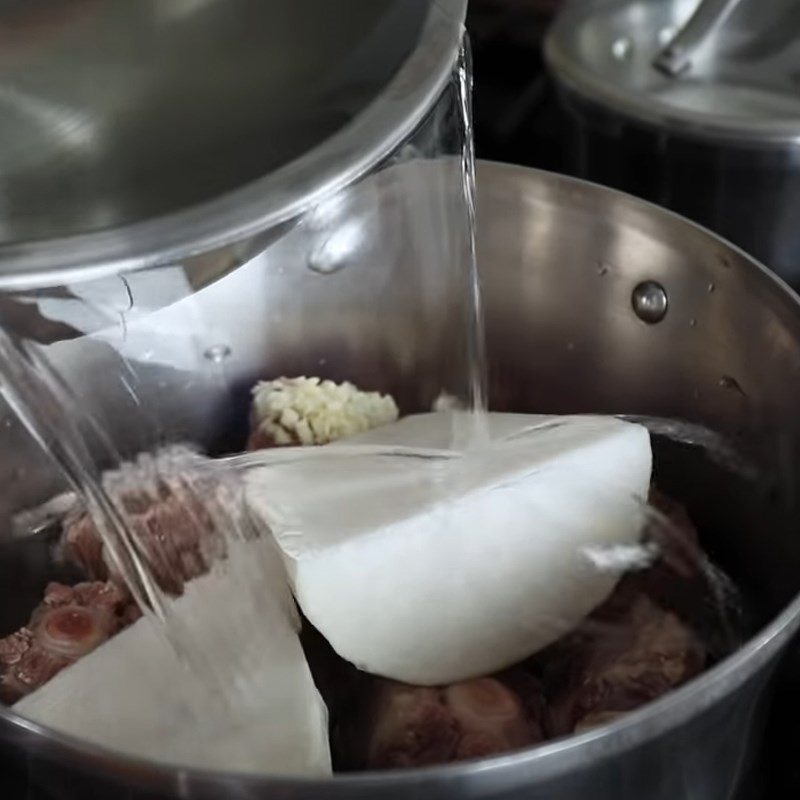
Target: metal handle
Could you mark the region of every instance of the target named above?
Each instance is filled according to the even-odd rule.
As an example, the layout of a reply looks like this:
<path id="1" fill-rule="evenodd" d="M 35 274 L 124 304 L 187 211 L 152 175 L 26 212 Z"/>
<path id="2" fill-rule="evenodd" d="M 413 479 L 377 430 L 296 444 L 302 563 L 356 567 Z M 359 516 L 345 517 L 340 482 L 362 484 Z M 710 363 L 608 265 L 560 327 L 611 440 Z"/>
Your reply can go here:
<path id="1" fill-rule="evenodd" d="M 653 62 L 653 66 L 671 77 L 676 77 L 690 68 L 694 53 L 712 32 L 721 25 L 741 0 L 702 0 L 688 21 L 656 57 Z"/>

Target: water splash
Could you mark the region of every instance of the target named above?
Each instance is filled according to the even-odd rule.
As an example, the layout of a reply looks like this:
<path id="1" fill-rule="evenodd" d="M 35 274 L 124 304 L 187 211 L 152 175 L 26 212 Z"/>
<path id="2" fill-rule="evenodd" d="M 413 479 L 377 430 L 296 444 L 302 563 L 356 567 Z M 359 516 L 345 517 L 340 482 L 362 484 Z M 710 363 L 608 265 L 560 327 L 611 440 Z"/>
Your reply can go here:
<path id="1" fill-rule="evenodd" d="M 643 425 L 654 435 L 660 436 L 675 442 L 701 448 L 709 460 L 731 473 L 750 480 L 756 480 L 762 472 L 749 460 L 744 457 L 725 436 L 704 426 L 678 419 L 626 414 L 618 416 L 622 419 Z"/>
<path id="2" fill-rule="evenodd" d="M 119 572 L 123 576 L 134 598 L 142 609 L 153 613 L 161 622 L 165 621 L 164 598 L 142 558 L 122 513 L 102 486 L 101 475 L 96 461 L 89 452 L 81 422 L 88 426 L 110 458 L 118 463 L 121 459 L 102 428 L 86 413 L 47 361 L 32 345 L 13 338 L 0 327 L 0 393 L 42 450 L 53 460 L 72 486 L 84 499 L 90 512 L 97 521 L 99 531 Z"/>
<path id="3" fill-rule="evenodd" d="M 235 471 L 209 467 L 210 460 L 185 448 L 173 448 L 139 456 L 135 462 L 124 462 L 99 422 L 88 412 L 36 345 L 14 339 L 0 327 L 0 393 L 31 435 L 64 475 L 75 493 L 59 499 L 72 504 L 65 523 L 83 520 L 102 545 L 101 558 L 108 571 L 107 576 L 125 584 L 139 607 L 153 622 L 166 647 L 171 647 L 186 671 L 186 681 L 172 690 L 181 694 L 196 726 L 251 708 L 258 681 L 258 665 L 253 663 L 254 655 L 269 653 L 273 644 L 257 620 L 274 614 L 274 595 L 263 588 L 275 584 L 267 559 L 249 558 L 231 559 L 232 546 L 257 538 L 244 503 L 243 491 Z M 174 595 L 181 594 L 184 576 L 179 574 L 178 589 L 172 578 L 187 568 L 187 558 L 197 560 L 196 553 L 181 550 L 187 536 L 203 537 L 210 525 L 221 537 L 203 544 L 220 545 L 190 577 L 196 577 L 221 561 L 247 613 L 226 629 L 219 628 L 209 646 L 208 621 L 184 610 L 177 614 Z M 155 526 L 142 510 L 172 501 L 171 521 L 180 524 Z M 103 473 L 100 463 L 114 464 L 116 468 Z"/>

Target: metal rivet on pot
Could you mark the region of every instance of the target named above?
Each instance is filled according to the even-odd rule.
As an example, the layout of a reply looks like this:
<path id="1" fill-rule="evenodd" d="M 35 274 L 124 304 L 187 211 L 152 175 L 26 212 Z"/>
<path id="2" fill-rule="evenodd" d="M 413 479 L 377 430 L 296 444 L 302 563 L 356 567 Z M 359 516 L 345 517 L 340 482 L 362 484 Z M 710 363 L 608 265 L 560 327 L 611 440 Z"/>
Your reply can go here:
<path id="1" fill-rule="evenodd" d="M 323 249 L 321 249 L 311 254 L 308 259 L 307 265 L 310 270 L 321 275 L 330 275 L 335 273 L 342 269 L 345 265 L 345 260 L 340 260 Z"/>
<path id="2" fill-rule="evenodd" d="M 649 324 L 654 324 L 660 322 L 666 314 L 668 309 L 668 296 L 662 285 L 656 281 L 648 280 L 640 283 L 634 288 L 631 298 L 632 307 L 637 316 L 643 321 Z"/>
<path id="3" fill-rule="evenodd" d="M 631 39 L 623 36 L 614 41 L 611 48 L 613 57 L 621 61 L 631 57 L 633 50 L 633 43 Z"/>
<path id="4" fill-rule="evenodd" d="M 309 254 L 307 260 L 307 265 L 310 270 L 322 275 L 331 275 L 343 269 L 361 245 L 364 235 L 362 228 L 357 223 L 353 222 L 341 226 Z"/>
<path id="5" fill-rule="evenodd" d="M 210 361 L 217 363 L 221 363 L 231 355 L 231 351 L 230 347 L 224 344 L 219 344 L 209 347 L 204 353 L 204 357 Z"/>

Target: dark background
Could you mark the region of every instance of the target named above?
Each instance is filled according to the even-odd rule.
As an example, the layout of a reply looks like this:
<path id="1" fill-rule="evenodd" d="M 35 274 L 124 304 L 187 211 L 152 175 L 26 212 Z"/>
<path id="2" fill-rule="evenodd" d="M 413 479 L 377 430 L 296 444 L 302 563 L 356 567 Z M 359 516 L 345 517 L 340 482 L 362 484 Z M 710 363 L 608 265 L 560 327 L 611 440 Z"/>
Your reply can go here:
<path id="1" fill-rule="evenodd" d="M 474 59 L 474 116 L 477 156 L 485 159 L 503 161 L 555 171 L 565 172 L 565 165 L 562 156 L 562 122 L 553 88 L 546 74 L 541 54 L 541 43 L 555 9 L 561 4 L 560 0 L 470 0 L 467 24 Z"/>

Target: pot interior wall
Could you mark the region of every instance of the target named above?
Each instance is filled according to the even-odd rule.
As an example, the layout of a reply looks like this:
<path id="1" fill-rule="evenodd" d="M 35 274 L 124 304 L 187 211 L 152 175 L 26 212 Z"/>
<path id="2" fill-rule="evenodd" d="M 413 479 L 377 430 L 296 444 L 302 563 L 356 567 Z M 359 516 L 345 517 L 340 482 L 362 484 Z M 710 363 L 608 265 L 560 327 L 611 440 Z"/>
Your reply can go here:
<path id="1" fill-rule="evenodd" d="M 621 413 L 682 420 L 717 431 L 742 458 L 742 463 L 719 463 L 719 449 L 656 439 L 656 476 L 663 489 L 686 501 L 711 554 L 745 591 L 756 610 L 756 624 L 766 621 L 800 589 L 800 546 L 795 521 L 797 438 L 794 404 L 800 393 L 800 312 L 795 297 L 745 256 L 706 232 L 663 211 L 608 190 L 547 174 L 483 163 L 479 171 L 479 256 L 485 295 L 491 375 L 491 405 L 497 410 Z M 58 345 L 62 367 L 99 408 L 111 409 L 119 445 L 126 453 L 168 439 L 196 439 L 215 451 L 240 448 L 244 439 L 250 386 L 256 378 L 287 374 L 319 374 L 394 393 L 405 412 L 430 408 L 442 369 L 460 349 L 459 302 L 431 275 L 426 304 L 409 315 L 407 305 L 383 303 L 378 313 L 368 298 L 394 298 L 403 290 L 402 259 L 420 255 L 404 251 L 403 239 L 414 205 L 398 201 L 398 191 L 424 193 L 444 176 L 433 166 L 413 163 L 385 171 L 355 188 L 348 210 L 376 244 L 367 260 L 330 275 L 314 274 L 299 263 L 314 243 L 305 229 L 293 229 L 262 256 L 188 299 L 224 338 L 232 353 L 222 366 L 208 362 L 201 371 L 134 364 L 143 407 L 158 408 L 158 426 L 145 433 L 129 424 L 130 397 L 107 376 L 119 372 L 119 357 L 109 345 L 75 340 Z M 6 533 L 0 536 L 0 635 L 25 622 L 46 581 L 56 577 L 46 536 L 12 541 L 9 520 L 14 511 L 47 498 L 60 484 L 55 472 L 6 411 L 0 434 L 0 472 Z M 670 303 L 664 321 L 650 326 L 635 316 L 631 292 L 644 279 L 662 283 Z M 382 256 L 378 242 L 394 242 Z M 432 224 L 430 237 L 446 235 Z"/>

